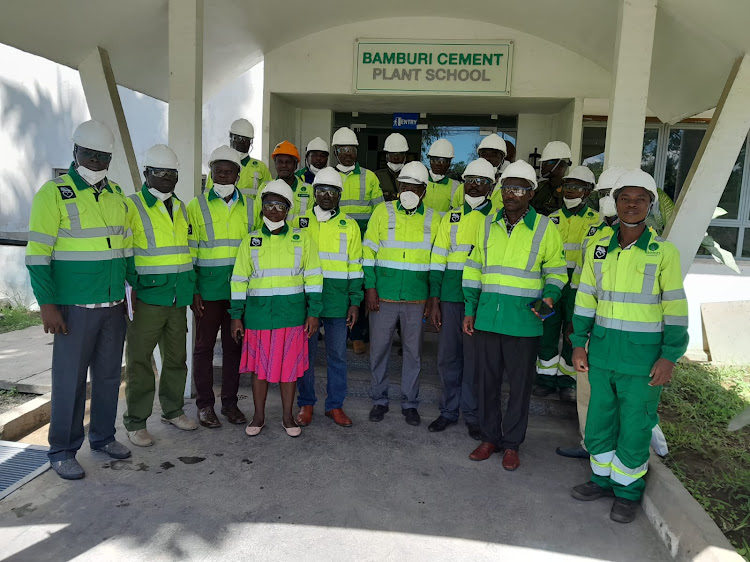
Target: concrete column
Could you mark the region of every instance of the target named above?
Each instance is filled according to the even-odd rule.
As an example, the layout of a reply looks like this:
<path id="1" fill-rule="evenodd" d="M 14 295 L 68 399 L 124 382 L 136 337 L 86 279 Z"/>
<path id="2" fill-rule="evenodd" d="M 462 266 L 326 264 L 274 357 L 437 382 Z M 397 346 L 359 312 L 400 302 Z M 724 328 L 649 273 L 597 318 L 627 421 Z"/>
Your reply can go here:
<path id="1" fill-rule="evenodd" d="M 694 160 L 679 196 L 671 222 L 665 226 L 664 236 L 680 249 L 682 274 L 685 278 L 711 220 L 712 214 L 719 202 L 734 165 L 750 128 L 750 78 L 750 54 L 737 59 L 730 73 L 710 124 Z"/>
<path id="2" fill-rule="evenodd" d="M 571 159 L 574 166 L 579 164 L 581 159 L 582 137 L 583 98 L 575 98 L 567 104 L 565 108 L 556 115 L 555 120 L 555 139 L 565 141 L 571 149 Z"/>
<path id="3" fill-rule="evenodd" d="M 618 22 L 612 71 L 612 78 L 605 150 L 605 168 L 612 165 L 619 165 L 631 168 L 640 167 L 653 46 L 656 15 L 656 0 L 619 0 Z"/>
<path id="4" fill-rule="evenodd" d="M 91 117 L 108 125 L 114 134 L 115 140 L 115 150 L 109 170 L 112 180 L 119 184 L 127 194 L 133 193 L 136 187 L 141 185 L 137 164 L 130 136 L 111 64 L 107 51 L 97 46 L 78 67 L 84 92 Z"/>

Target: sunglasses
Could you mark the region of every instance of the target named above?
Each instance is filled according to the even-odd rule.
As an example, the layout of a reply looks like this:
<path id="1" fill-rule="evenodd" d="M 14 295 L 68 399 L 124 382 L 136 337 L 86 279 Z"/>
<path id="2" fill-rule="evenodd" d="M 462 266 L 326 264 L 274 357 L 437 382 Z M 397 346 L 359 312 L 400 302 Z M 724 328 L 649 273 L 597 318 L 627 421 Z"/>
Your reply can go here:
<path id="1" fill-rule="evenodd" d="M 450 163 L 452 159 L 451 158 L 443 157 L 430 157 L 430 161 L 431 163 L 440 164 L 450 164 Z"/>
<path id="2" fill-rule="evenodd" d="M 566 183 L 564 183 L 561 188 L 565 191 L 577 192 L 578 191 L 590 191 L 590 188 L 578 185 Z"/>
<path id="3" fill-rule="evenodd" d="M 283 212 L 288 210 L 288 205 L 284 203 L 280 202 L 263 202 L 263 210 L 268 211 L 272 211 Z"/>
<path id="4" fill-rule="evenodd" d="M 342 191 L 338 187 L 325 185 L 319 185 L 314 187 L 314 191 L 317 193 L 327 194 L 331 196 L 339 195 Z"/>
<path id="5" fill-rule="evenodd" d="M 468 184 L 483 186 L 490 186 L 494 183 L 491 179 L 483 177 L 478 177 L 470 176 L 465 178 L 465 185 L 470 185 Z"/>
<path id="6" fill-rule="evenodd" d="M 241 142 L 239 143 L 249 142 L 252 146 L 253 140 L 253 138 L 231 133 L 230 134 L 230 141 Z"/>
<path id="7" fill-rule="evenodd" d="M 147 170 L 152 176 L 156 178 L 177 181 L 178 177 L 178 171 L 173 169 L 165 169 L 151 168 L 147 168 Z"/>
<path id="8" fill-rule="evenodd" d="M 511 194 L 517 197 L 521 197 L 533 189 L 530 187 L 526 187 L 510 185 L 505 185 L 501 187 L 501 192 L 504 194 Z"/>
<path id="9" fill-rule="evenodd" d="M 102 163 L 109 163 L 112 159 L 112 154 L 100 151 L 97 151 L 90 149 L 78 146 L 77 150 L 77 154 L 81 157 L 85 159 L 91 160 L 95 160 Z"/>

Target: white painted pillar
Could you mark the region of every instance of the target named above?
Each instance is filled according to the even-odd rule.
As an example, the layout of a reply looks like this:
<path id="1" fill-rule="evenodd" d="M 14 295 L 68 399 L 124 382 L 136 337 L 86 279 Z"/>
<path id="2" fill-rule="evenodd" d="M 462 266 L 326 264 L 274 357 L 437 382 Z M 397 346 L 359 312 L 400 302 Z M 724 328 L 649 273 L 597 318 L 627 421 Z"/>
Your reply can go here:
<path id="1" fill-rule="evenodd" d="M 115 149 L 109 170 L 112 180 L 119 184 L 127 194 L 134 193 L 136 186 L 142 185 L 130 136 L 115 79 L 107 51 L 98 46 L 84 60 L 78 68 L 84 92 L 91 117 L 106 124 L 113 132 L 115 139 Z"/>
<path id="2" fill-rule="evenodd" d="M 605 168 L 615 164 L 635 169 L 640 167 L 653 46 L 656 15 L 656 0 L 619 0 L 618 21 L 613 66 L 605 149 Z"/>
<path id="3" fill-rule="evenodd" d="M 583 122 L 583 98 L 576 98 L 571 103 L 572 105 L 571 110 L 572 114 L 571 135 L 570 146 L 571 150 L 572 162 L 575 166 L 581 164 L 582 146 Z"/>
<path id="4" fill-rule="evenodd" d="M 169 98 L 168 131 L 169 145 L 176 153 L 180 168 L 180 175 L 176 190 L 177 196 L 187 205 L 191 199 L 200 193 L 201 185 L 203 52 L 203 0 L 170 0 L 168 8 L 169 84 Z M 192 356 L 194 345 L 194 324 L 192 314 L 188 307 L 188 323 L 187 352 L 188 377 L 184 396 L 189 397 L 192 393 Z"/>
<path id="5" fill-rule="evenodd" d="M 710 124 L 697 153 L 676 203 L 676 207 L 670 223 L 666 225 L 664 236 L 680 249 L 682 276 L 686 276 L 720 199 L 750 127 L 750 54 L 737 59 L 730 73 Z"/>

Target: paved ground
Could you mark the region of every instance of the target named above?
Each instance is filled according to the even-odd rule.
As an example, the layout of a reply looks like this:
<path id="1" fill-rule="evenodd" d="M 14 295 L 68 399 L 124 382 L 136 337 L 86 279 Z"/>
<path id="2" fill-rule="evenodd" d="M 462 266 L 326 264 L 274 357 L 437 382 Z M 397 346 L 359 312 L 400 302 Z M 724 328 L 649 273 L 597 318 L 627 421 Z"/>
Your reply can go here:
<path id="1" fill-rule="evenodd" d="M 642 512 L 632 525 L 620 525 L 608 520 L 609 500 L 586 504 L 570 499 L 568 488 L 588 478 L 586 462 L 559 458 L 553 451 L 557 444 L 575 442 L 575 422 L 534 415 L 521 453 L 522 467 L 514 474 L 502 470 L 499 455 L 478 464 L 466 458 L 474 445 L 460 424 L 441 434 L 429 434 L 425 425 L 438 414 L 435 405 L 422 405 L 423 425 L 417 428 L 405 425 L 397 404 L 381 424 L 368 423 L 369 400 L 348 398 L 347 409 L 356 424 L 352 429 L 338 428 L 317 412 L 313 424 L 297 439 L 288 438 L 281 427 L 278 391 L 272 388 L 267 414 L 267 426 L 259 437 L 247 438 L 241 426 L 185 433 L 157 422 L 149 424 L 158 443 L 150 449 L 137 449 L 131 462 L 112 462 L 84 446 L 78 457 L 89 474 L 83 481 L 65 482 L 49 471 L 0 502 L 0 560 L 214 560 L 256 559 L 459 560 L 582 560 L 669 560 L 669 556 Z M 249 398 L 239 402 L 244 411 L 251 411 Z M 192 403 L 187 408 L 189 416 L 196 413 Z"/>

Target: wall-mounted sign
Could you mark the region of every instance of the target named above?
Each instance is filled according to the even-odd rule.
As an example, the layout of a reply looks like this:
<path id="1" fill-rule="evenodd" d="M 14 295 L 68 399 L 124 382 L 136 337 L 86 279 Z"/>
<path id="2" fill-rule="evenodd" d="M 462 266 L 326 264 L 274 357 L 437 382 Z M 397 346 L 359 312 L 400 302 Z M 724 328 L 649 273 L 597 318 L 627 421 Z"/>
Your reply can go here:
<path id="1" fill-rule="evenodd" d="M 419 118 L 419 113 L 393 113 L 393 122 L 392 129 L 417 129 Z"/>
<path id="2" fill-rule="evenodd" d="M 512 64 L 513 42 L 505 40 L 428 42 L 420 40 L 356 39 L 355 43 L 354 92 L 381 92 L 492 95 L 509 96 Z"/>

